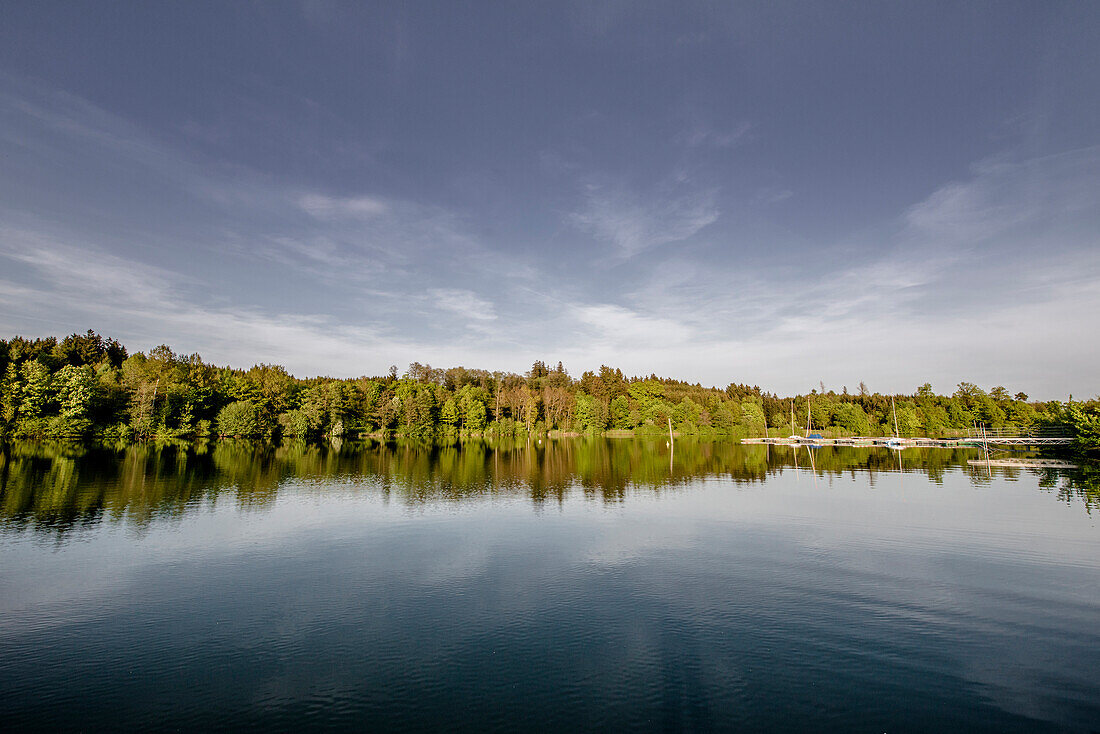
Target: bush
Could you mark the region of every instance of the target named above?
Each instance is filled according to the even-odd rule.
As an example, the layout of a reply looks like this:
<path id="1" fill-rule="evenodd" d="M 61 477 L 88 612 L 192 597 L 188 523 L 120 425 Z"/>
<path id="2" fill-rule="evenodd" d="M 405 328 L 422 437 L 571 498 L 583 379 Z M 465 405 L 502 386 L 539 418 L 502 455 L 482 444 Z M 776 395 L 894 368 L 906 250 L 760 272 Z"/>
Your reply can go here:
<path id="1" fill-rule="evenodd" d="M 290 436 L 300 438 L 305 437 L 310 430 L 309 419 L 305 412 L 296 409 L 280 414 L 278 420 L 284 436 Z"/>
<path id="2" fill-rule="evenodd" d="M 62 416 L 55 416 L 47 420 L 45 432 L 45 436 L 56 438 L 78 437 L 89 433 L 92 427 L 92 423 L 89 419 L 83 418 L 70 418 Z"/>
<path id="3" fill-rule="evenodd" d="M 225 406 L 219 413 L 216 419 L 218 434 L 222 436 L 245 437 L 259 435 L 259 423 L 256 408 L 250 401 L 236 401 Z"/>
<path id="4" fill-rule="evenodd" d="M 132 428 L 126 423 L 117 422 L 107 426 L 98 434 L 100 439 L 108 443 L 128 443 L 133 440 L 134 432 Z"/>

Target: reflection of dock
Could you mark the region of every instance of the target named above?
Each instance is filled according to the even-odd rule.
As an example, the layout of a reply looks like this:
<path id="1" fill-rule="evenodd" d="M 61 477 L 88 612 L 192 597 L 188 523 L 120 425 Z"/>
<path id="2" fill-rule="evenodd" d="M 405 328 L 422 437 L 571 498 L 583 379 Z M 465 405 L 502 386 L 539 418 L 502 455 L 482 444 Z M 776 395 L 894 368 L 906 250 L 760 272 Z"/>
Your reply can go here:
<path id="1" fill-rule="evenodd" d="M 1074 469 L 1079 468 L 1077 464 L 1059 460 L 1049 459 L 990 459 L 988 460 L 968 460 L 967 464 L 973 466 L 1010 468 L 1068 469 Z"/>

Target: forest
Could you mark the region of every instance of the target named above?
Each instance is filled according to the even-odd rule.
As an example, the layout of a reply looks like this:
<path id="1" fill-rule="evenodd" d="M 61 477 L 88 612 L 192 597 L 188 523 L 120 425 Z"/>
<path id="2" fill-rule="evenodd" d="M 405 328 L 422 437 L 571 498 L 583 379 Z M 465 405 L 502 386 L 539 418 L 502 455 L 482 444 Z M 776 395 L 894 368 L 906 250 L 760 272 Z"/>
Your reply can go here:
<path id="1" fill-rule="evenodd" d="M 261 364 L 244 369 L 206 364 L 198 354 L 177 354 L 168 345 L 132 354 L 117 341 L 90 331 L 65 337 L 0 339 L 0 436 L 31 438 L 95 438 L 108 441 L 216 437 L 297 438 L 377 436 L 429 437 L 623 432 L 660 433 L 671 427 L 679 434 L 720 434 L 736 438 L 812 430 L 837 435 L 957 436 L 979 422 L 993 428 L 1060 426 L 1074 430 L 1079 450 L 1092 452 L 1100 448 L 1100 400 L 1038 402 L 1000 386 L 987 390 L 963 381 L 951 395 L 937 395 L 927 382 L 910 394 L 883 395 L 860 384 L 853 390 L 826 390 L 824 384 L 806 394 L 782 397 L 739 382 L 720 388 L 654 376 L 628 376 L 608 365 L 574 378 L 560 363 L 535 362 L 526 374 L 459 367 L 444 369 L 414 362 L 402 374 L 394 365 L 386 375 L 345 379 L 322 377 L 298 379 L 281 366 Z"/>

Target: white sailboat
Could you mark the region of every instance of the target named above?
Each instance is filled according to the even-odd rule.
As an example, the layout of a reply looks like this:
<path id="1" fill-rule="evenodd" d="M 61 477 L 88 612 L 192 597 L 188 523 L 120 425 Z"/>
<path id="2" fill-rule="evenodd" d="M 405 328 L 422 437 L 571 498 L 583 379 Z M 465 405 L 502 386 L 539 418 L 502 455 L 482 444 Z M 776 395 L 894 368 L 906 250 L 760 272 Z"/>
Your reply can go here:
<path id="1" fill-rule="evenodd" d="M 900 438 L 897 418 L 895 401 L 893 396 L 891 396 L 892 411 L 895 425 L 895 437 L 889 439 L 884 443 L 888 448 L 901 449 L 906 446 L 905 442 Z"/>

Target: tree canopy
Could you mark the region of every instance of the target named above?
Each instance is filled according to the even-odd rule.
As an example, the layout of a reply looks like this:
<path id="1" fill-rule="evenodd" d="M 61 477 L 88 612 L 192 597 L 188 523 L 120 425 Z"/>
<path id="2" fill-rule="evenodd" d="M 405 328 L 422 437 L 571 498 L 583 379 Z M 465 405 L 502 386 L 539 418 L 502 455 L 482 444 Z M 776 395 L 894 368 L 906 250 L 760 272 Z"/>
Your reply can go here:
<path id="1" fill-rule="evenodd" d="M 1062 403 L 1029 402 L 1027 394 L 996 386 L 988 390 L 964 381 L 948 396 L 935 394 L 928 382 L 916 387 L 911 395 L 871 393 L 862 381 L 857 393 L 811 390 L 809 394 L 782 397 L 747 384 L 731 383 L 723 389 L 655 376 L 629 376 L 608 365 L 573 378 L 560 362 L 536 360 L 526 374 L 459 367 L 437 368 L 414 361 L 402 375 L 395 366 L 384 376 L 350 378 L 295 378 L 279 365 L 259 364 L 246 369 L 209 365 L 196 354 L 178 354 L 165 345 L 131 355 L 119 342 L 91 332 L 58 338 L 0 340 L 0 434 L 29 437 L 96 436 L 115 440 L 205 436 L 312 437 L 387 433 L 412 436 L 467 433 L 603 432 L 607 430 L 663 433 L 670 423 L 677 433 L 746 436 L 809 429 L 843 435 L 953 435 L 979 422 L 993 428 L 1024 427 L 1047 423 L 1073 427 L 1082 450 L 1095 450 L 1100 441 L 1100 405 L 1097 401 Z"/>

